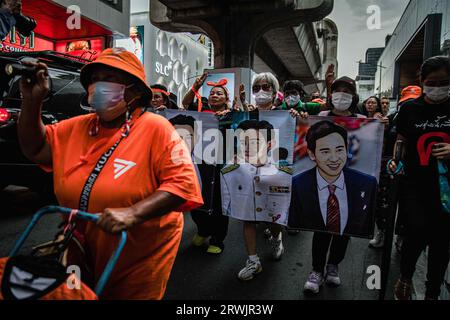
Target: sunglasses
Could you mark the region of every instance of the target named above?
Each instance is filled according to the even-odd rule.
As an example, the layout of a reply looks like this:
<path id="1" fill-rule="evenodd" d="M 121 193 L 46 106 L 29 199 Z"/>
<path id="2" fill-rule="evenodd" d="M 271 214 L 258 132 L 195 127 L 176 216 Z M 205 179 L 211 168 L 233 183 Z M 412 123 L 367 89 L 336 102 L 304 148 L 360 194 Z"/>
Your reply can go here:
<path id="1" fill-rule="evenodd" d="M 264 91 L 271 91 L 272 87 L 270 84 L 265 84 L 261 85 L 254 85 L 252 88 L 253 93 L 257 93 L 257 92 L 261 91 L 261 89 Z"/>

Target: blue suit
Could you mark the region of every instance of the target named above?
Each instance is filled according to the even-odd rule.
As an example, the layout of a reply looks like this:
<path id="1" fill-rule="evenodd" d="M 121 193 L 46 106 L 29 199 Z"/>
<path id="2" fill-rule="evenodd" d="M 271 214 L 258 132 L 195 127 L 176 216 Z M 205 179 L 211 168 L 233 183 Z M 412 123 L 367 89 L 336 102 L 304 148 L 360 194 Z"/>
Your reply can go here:
<path id="1" fill-rule="evenodd" d="M 374 177 L 346 167 L 343 171 L 344 175 L 347 193 L 348 215 L 348 221 L 344 231 L 344 235 L 366 238 L 370 238 L 373 234 L 374 226 L 374 212 L 376 203 L 377 181 Z M 323 219 L 320 207 L 316 171 L 316 167 L 293 178 L 291 204 L 289 218 L 289 227 L 295 229 L 300 229 L 323 232 L 327 232 L 326 226 Z"/>

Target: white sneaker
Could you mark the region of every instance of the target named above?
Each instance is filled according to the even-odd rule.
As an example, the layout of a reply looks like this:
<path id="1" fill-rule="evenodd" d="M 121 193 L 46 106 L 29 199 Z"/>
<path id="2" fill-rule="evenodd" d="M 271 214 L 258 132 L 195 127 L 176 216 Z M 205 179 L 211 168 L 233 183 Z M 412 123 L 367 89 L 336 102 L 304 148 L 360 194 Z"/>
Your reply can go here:
<path id="1" fill-rule="evenodd" d="M 382 248 L 384 247 L 385 237 L 385 232 L 381 230 L 379 230 L 376 234 L 374 238 L 369 242 L 369 247 L 376 248 Z"/>
<path id="2" fill-rule="evenodd" d="M 261 261 L 254 262 L 256 261 L 251 261 L 250 259 L 246 261 L 246 266 L 238 273 L 238 278 L 243 281 L 248 281 L 253 279 L 255 275 L 259 274 L 262 270 L 262 266 L 260 262 Z"/>
<path id="3" fill-rule="evenodd" d="M 319 293 L 320 289 L 324 282 L 324 279 L 322 274 L 314 271 L 312 271 L 309 275 L 304 287 L 304 292 L 307 293 L 311 293 L 315 294 Z"/>
<path id="4" fill-rule="evenodd" d="M 282 241 L 282 232 L 280 232 L 279 236 L 276 238 L 272 236 L 270 240 L 270 242 L 272 249 L 272 258 L 275 260 L 280 260 L 284 252 L 284 247 Z"/>
<path id="5" fill-rule="evenodd" d="M 341 285 L 341 282 L 338 271 L 338 266 L 334 265 L 327 265 L 326 270 L 326 280 L 325 280 L 327 285 L 336 286 L 336 287 Z"/>

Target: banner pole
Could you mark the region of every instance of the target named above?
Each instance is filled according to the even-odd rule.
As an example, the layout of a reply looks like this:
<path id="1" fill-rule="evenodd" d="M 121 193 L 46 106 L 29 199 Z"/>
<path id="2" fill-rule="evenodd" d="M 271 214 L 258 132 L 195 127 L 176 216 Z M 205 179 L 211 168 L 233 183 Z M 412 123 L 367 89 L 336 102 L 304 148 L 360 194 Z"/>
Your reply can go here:
<path id="1" fill-rule="evenodd" d="M 381 269 L 381 288 L 379 296 L 379 300 L 381 301 L 385 300 L 386 295 L 389 276 L 393 242 L 395 226 L 395 219 L 397 214 L 398 206 L 399 175 L 392 178 L 390 178 L 390 185 L 389 190 L 391 190 L 389 198 L 389 214 L 387 218 L 385 232 L 385 240 L 382 258 Z"/>

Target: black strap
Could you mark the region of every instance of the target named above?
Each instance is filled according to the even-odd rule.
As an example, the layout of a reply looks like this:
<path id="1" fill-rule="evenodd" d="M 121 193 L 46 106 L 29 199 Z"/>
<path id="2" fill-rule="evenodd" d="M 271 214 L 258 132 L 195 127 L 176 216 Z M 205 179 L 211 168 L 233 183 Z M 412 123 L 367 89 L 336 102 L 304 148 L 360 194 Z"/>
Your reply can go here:
<path id="1" fill-rule="evenodd" d="M 102 155 L 96 164 L 93 170 L 89 176 L 83 188 L 80 196 L 79 205 L 79 210 L 88 212 L 89 202 L 90 196 L 94 185 L 98 177 L 115 150 L 124 138 L 123 134 L 120 139 L 106 152 Z"/>

